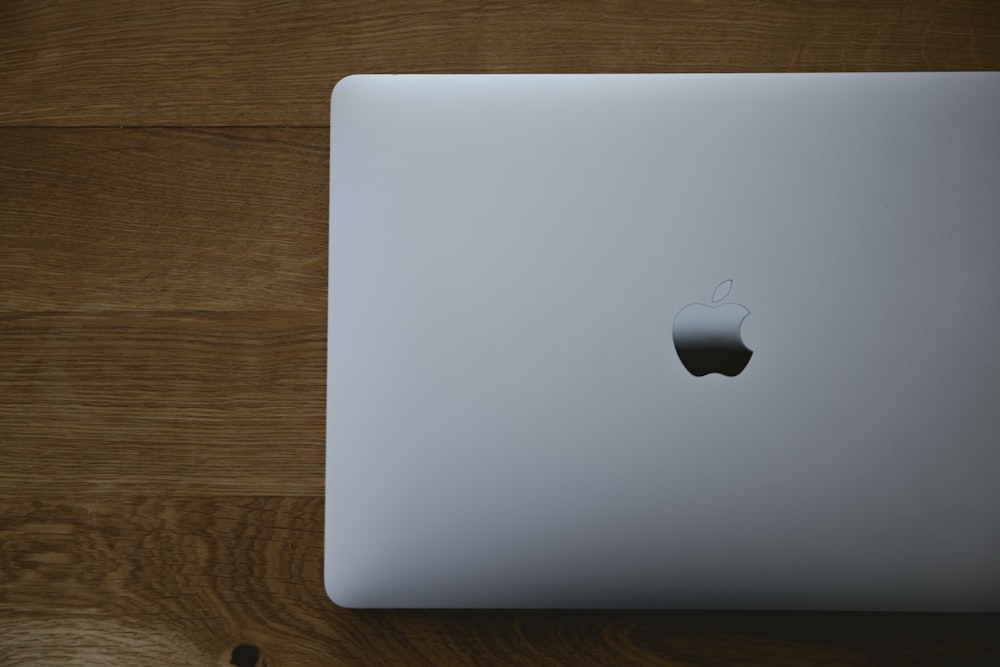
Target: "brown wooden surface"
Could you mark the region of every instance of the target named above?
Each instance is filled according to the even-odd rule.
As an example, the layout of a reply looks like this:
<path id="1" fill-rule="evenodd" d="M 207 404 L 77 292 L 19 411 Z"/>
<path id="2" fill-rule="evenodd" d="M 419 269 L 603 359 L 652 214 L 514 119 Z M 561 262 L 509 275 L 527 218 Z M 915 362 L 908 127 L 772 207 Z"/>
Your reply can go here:
<path id="1" fill-rule="evenodd" d="M 937 2 L 756 0 L 634 0 L 586 3 L 564 0 L 544 2 L 499 1 L 470 3 L 429 0 L 310 2 L 266 2 L 259 0 L 181 0 L 160 4 L 125 0 L 55 3 L 38 0 L 5 0 L 0 6 L 2 100 L 0 123 L 10 125 L 327 125 L 329 89 L 342 75 L 364 72 L 491 72 L 524 71 L 579 72 L 991 69 L 997 66 L 1000 21 L 994 0 Z"/>
<path id="2" fill-rule="evenodd" d="M 1000 618 L 992 615 L 821 614 L 578 612 L 348 612 L 327 602 L 321 584 L 328 92 L 346 73 L 370 71 L 679 71 L 1000 69 L 1000 4 L 990 0 L 941 2 L 645 1 L 600 2 L 244 2 L 239 0 L 161 3 L 8 1 L 0 3 L 0 665 L 228 665 L 239 645 L 268 665 L 458 664 L 616 664 L 725 665 L 1000 664 Z"/>

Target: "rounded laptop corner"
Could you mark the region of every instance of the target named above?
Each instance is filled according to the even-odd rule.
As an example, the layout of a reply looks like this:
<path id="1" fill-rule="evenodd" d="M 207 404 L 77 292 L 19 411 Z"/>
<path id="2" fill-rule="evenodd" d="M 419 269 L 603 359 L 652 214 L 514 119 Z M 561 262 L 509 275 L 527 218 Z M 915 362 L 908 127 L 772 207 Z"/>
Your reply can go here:
<path id="1" fill-rule="evenodd" d="M 353 90 L 365 79 L 373 75 L 355 74 L 348 74 L 337 81 L 331 90 L 330 97 L 331 108 L 336 105 L 338 100 L 346 95 L 351 95 Z"/>
<path id="2" fill-rule="evenodd" d="M 333 569 L 327 561 L 324 566 L 324 588 L 327 596 L 336 606 L 346 609 L 358 609 L 366 607 L 355 590 L 350 586 L 345 584 L 345 579 L 342 577 L 337 577 Z"/>

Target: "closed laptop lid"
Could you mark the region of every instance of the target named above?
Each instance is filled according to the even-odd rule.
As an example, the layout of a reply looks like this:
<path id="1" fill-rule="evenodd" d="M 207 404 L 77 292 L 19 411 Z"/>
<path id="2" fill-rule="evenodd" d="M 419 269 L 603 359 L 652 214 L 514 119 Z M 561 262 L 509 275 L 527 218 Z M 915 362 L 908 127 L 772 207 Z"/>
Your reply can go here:
<path id="1" fill-rule="evenodd" d="M 869 74 L 352 76 L 338 83 L 332 94 L 325 581 L 331 599 L 348 607 L 603 607 L 1000 610 L 1000 74 L 986 73 Z"/>

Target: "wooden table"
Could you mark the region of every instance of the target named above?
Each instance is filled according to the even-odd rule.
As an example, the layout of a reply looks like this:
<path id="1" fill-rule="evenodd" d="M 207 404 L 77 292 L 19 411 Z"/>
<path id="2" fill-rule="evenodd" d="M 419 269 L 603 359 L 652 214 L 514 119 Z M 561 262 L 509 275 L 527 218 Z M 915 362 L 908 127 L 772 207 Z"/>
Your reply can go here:
<path id="1" fill-rule="evenodd" d="M 0 4 L 0 665 L 318 665 L 457 664 L 592 665 L 1000 664 L 1000 618 L 988 615 L 617 612 L 355 612 L 338 609 L 326 599 L 321 582 L 323 494 L 328 95 L 338 78 L 352 72 L 535 72 L 1000 69 L 1000 3 L 990 1 L 916 2 L 677 1 L 547 2 L 283 2 L 212 0 L 149 3 L 124 0 L 93 3 L 8 0 Z"/>

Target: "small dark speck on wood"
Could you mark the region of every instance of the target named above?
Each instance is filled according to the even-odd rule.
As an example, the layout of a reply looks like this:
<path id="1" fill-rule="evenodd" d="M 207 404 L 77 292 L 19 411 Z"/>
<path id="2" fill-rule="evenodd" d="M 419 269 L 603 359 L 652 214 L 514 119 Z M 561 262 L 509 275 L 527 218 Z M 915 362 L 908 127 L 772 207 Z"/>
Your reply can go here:
<path id="1" fill-rule="evenodd" d="M 240 667 L 258 667 L 258 661 L 260 653 L 258 647 L 250 645 L 243 644 L 234 648 L 231 657 L 230 664 Z"/>

